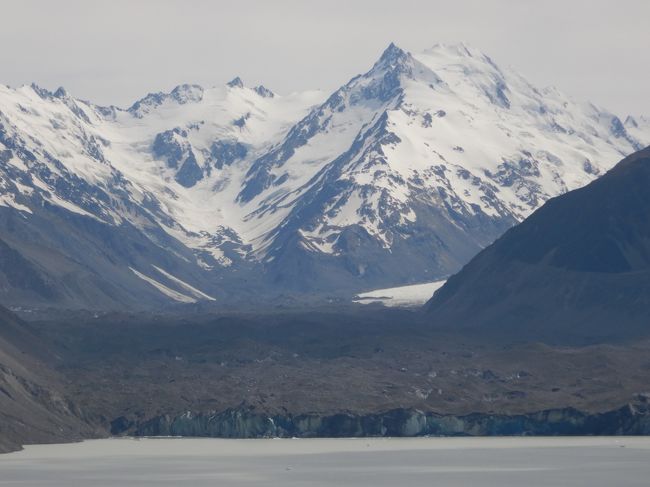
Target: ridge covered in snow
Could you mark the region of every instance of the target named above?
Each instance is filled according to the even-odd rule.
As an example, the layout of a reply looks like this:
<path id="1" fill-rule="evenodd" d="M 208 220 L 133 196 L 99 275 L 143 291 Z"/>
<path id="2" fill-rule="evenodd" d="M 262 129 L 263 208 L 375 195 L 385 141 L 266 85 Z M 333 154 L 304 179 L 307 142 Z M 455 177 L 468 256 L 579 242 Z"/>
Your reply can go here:
<path id="1" fill-rule="evenodd" d="M 613 162 L 650 142 L 650 120 L 629 116 L 625 121 L 593 104 L 575 102 L 554 88 L 539 89 L 515 72 L 498 67 L 487 55 L 464 45 L 437 45 L 421 54 L 411 54 L 391 44 L 369 71 L 354 78 L 330 95 L 315 91 L 280 96 L 262 85 L 250 89 L 237 77 L 224 86 L 209 88 L 182 84 L 168 93 L 150 93 L 127 109 L 100 106 L 74 98 L 62 88 L 52 93 L 35 85 L 13 89 L 0 85 L 0 209 L 12 214 L 11 224 L 48 221 L 47 211 L 74 213 L 74 231 L 82 239 L 89 219 L 106 228 L 117 228 L 150 249 L 157 258 L 134 257 L 136 244 L 128 253 L 108 257 L 119 274 L 142 283 L 145 276 L 184 300 L 210 299 L 235 282 L 250 288 L 250 273 L 275 289 L 329 291 L 345 288 L 362 289 L 436 280 L 457 270 L 481 249 L 550 198 L 582 186 L 607 171 Z M 73 260 L 74 251 L 59 242 L 56 250 Z M 7 239 L 7 247 L 21 253 L 19 237 Z M 35 272 L 48 276 L 53 270 L 36 265 Z M 23 256 L 38 265 L 39 252 Z"/>

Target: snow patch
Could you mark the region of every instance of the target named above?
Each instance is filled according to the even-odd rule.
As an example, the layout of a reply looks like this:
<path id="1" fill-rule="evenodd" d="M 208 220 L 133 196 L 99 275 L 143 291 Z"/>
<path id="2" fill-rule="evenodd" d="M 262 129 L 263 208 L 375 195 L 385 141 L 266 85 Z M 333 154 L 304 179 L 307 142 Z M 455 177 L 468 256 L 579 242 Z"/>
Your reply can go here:
<path id="1" fill-rule="evenodd" d="M 167 272 L 156 265 L 152 265 L 157 271 L 170 280 L 181 286 L 184 290 L 188 292 L 198 299 L 202 299 L 211 301 L 215 301 L 215 298 L 206 294 L 187 283 Z"/>
<path id="2" fill-rule="evenodd" d="M 15 201 L 15 196 L 12 194 L 0 194 L 0 206 L 8 207 L 16 209 L 22 212 L 33 214 L 30 208 Z"/>
<path id="3" fill-rule="evenodd" d="M 131 267 L 129 268 L 136 276 L 150 284 L 163 294 L 168 297 L 176 301 L 184 303 L 196 303 L 197 299 L 191 297 L 176 291 L 168 287 L 152 278 L 147 276 L 143 274 Z"/>
<path id="4" fill-rule="evenodd" d="M 354 299 L 355 302 L 363 304 L 378 303 L 391 307 L 415 307 L 420 306 L 427 302 L 433 295 L 435 291 L 442 287 L 446 281 L 441 279 L 440 281 L 382 289 L 360 293 Z"/>

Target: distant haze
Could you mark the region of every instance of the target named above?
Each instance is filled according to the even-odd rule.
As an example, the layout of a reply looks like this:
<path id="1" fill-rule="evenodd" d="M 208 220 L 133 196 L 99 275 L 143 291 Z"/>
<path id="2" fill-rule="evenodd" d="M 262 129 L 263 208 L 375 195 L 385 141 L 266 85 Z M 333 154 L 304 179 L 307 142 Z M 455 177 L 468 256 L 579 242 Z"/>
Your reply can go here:
<path id="1" fill-rule="evenodd" d="M 466 42 L 491 56 L 500 65 L 513 67 L 537 86 L 554 85 L 577 100 L 590 100 L 623 116 L 627 114 L 650 114 L 648 86 L 650 79 L 650 3 L 646 0 L 513 0 L 417 1 L 413 0 L 243 1 L 112 0 L 108 2 L 8 0 L 2 2 L 2 28 L 0 32 L 0 83 L 16 86 L 33 82 L 51 89 L 63 85 L 75 96 L 103 104 L 128 105 L 150 91 L 168 90 L 179 83 L 190 82 L 210 86 L 223 83 L 239 74 L 248 85 L 261 83 L 280 93 L 315 88 L 331 91 L 359 72 L 365 71 L 391 41 L 416 53 L 438 42 Z"/>

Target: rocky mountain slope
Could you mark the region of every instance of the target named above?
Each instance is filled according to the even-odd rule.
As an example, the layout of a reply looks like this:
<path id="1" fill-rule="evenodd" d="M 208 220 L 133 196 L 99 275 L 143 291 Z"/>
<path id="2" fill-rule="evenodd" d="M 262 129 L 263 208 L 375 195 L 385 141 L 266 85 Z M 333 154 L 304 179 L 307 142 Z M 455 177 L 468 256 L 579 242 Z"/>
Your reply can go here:
<path id="1" fill-rule="evenodd" d="M 432 320 L 440 325 L 510 329 L 530 332 L 536 330 L 550 338 L 561 335 L 624 336 L 647 330 L 650 312 L 650 156 L 650 146 L 624 159 L 609 172 L 587 186 L 551 200 L 522 223 L 512 229 L 476 257 L 434 294 L 427 306 Z"/>
<path id="2" fill-rule="evenodd" d="M 151 93 L 127 109 L 102 107 L 74 98 L 63 89 L 51 92 L 33 85 L 15 89 L 0 86 L 0 300 L 6 304 L 104 308 L 151 306 L 273 295 L 282 292 L 345 292 L 433 280 L 454 273 L 478 251 L 552 197 L 587 184 L 611 167 L 610 163 L 650 142 L 650 126 L 643 117 L 621 119 L 591 104 L 576 103 L 554 89 L 538 89 L 514 72 L 499 68 L 489 57 L 464 45 L 438 46 L 415 56 L 391 44 L 369 71 L 356 77 L 326 98 L 319 91 L 280 96 L 262 86 L 248 89 L 238 77 L 225 86 L 206 89 L 184 84 L 167 93 Z"/>
<path id="3" fill-rule="evenodd" d="M 51 367 L 56 361 L 40 338 L 33 333 L 29 326 L 19 320 L 4 308 L 0 308 L 0 452 L 16 449 L 23 443 L 40 443 L 58 441 L 68 441 L 85 437 L 92 437 L 95 429 L 82 419 L 83 414 L 62 394 L 63 386 L 59 375 L 52 371 Z M 48 366 L 44 360 L 50 359 Z"/>

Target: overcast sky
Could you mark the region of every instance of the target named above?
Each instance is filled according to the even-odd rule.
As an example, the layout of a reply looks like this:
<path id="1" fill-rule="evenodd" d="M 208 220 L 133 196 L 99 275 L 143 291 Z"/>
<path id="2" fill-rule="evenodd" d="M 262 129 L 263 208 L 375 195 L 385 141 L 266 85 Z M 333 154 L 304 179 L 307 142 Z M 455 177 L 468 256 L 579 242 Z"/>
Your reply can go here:
<path id="1" fill-rule="evenodd" d="M 438 42 L 466 42 L 491 56 L 498 64 L 516 69 L 537 86 L 554 85 L 576 99 L 593 101 L 620 114 L 650 114 L 650 0 L 443 0 L 295 0 L 278 1 L 128 0 L 0 0 L 0 83 L 16 86 L 33 82 L 51 89 L 63 85 L 75 96 L 103 104 L 127 105 L 151 91 L 168 90 L 179 83 L 190 82 L 208 86 L 224 83 L 238 74 L 249 85 L 261 83 L 280 93 L 313 88 L 333 90 L 353 76 L 368 69 L 391 40 L 408 51 L 419 52 Z"/>

